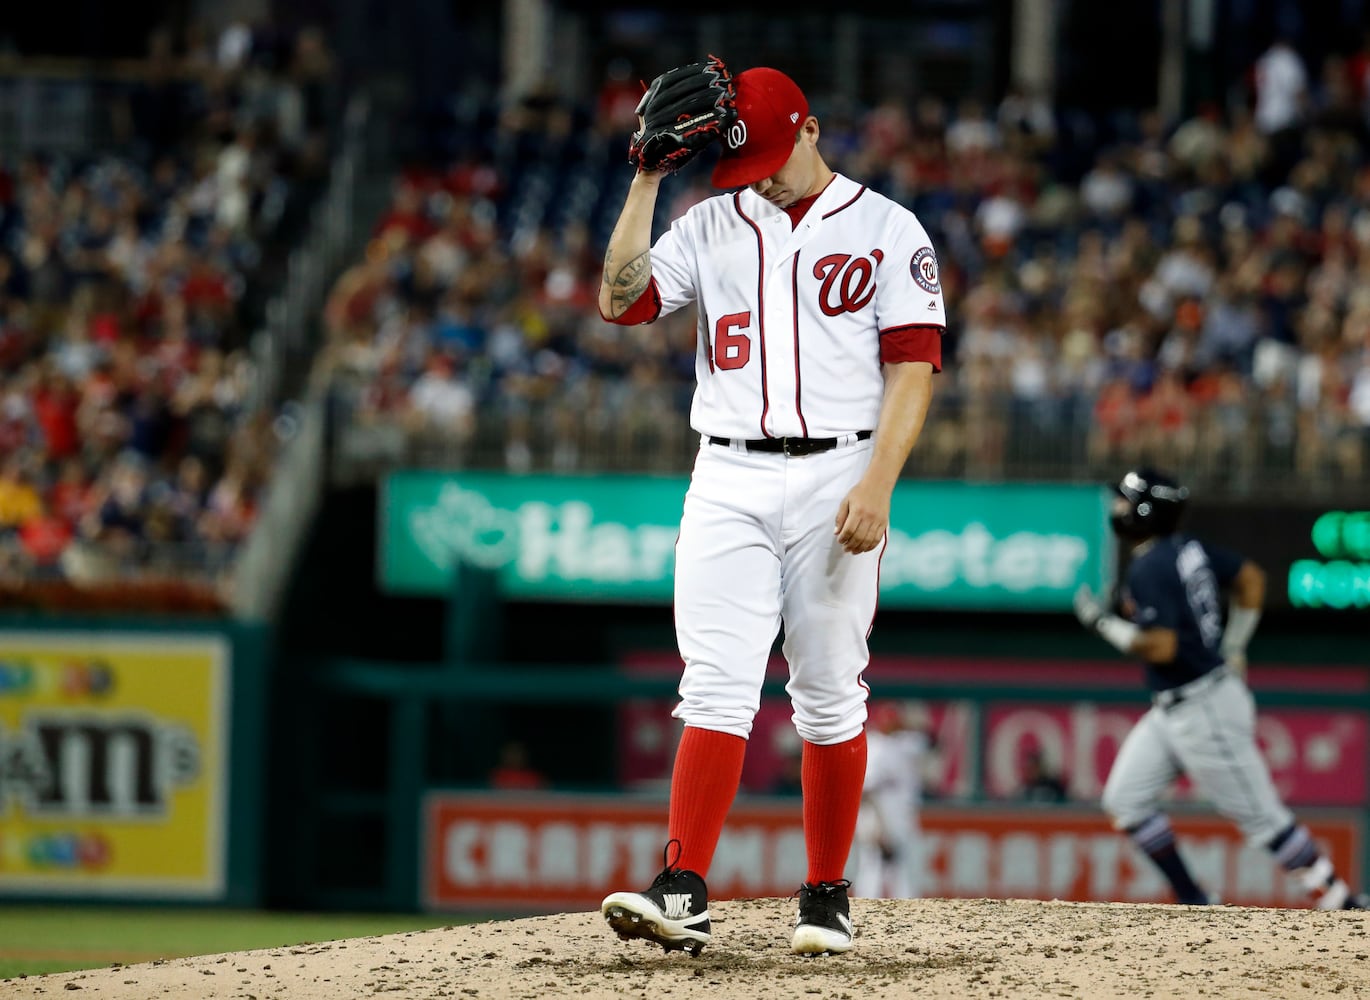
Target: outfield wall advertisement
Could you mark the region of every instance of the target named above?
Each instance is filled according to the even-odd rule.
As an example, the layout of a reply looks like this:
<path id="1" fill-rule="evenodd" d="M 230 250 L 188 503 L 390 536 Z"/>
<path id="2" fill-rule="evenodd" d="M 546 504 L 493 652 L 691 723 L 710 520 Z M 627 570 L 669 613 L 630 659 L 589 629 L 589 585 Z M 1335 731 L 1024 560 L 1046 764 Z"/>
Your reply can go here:
<path id="1" fill-rule="evenodd" d="M 660 799 L 550 795 L 500 795 L 436 791 L 425 800 L 422 900 L 428 910 L 594 911 L 609 891 L 645 888 L 661 869 L 666 803 Z M 931 806 L 925 808 L 914 871 L 920 894 L 928 897 L 1057 899 L 1077 901 L 1161 902 L 1169 899 L 1167 887 L 1152 867 L 1097 809 L 961 808 Z M 709 874 L 710 898 L 789 897 L 807 876 L 799 802 L 743 798 L 732 809 Z M 1184 815 L 1174 817 L 1180 845 L 1198 878 L 1230 904 L 1264 906 L 1307 906 L 1307 897 L 1296 880 L 1283 873 L 1265 850 L 1245 845 L 1231 824 L 1215 815 Z M 1309 828 L 1353 884 L 1360 884 L 1363 831 L 1358 813 L 1306 814 Z"/>
<path id="2" fill-rule="evenodd" d="M 0 893 L 200 899 L 219 898 L 225 891 L 231 646 L 222 635 L 0 631 Z"/>
<path id="3" fill-rule="evenodd" d="M 1069 798 L 1086 801 L 1098 799 L 1124 737 L 1144 712 L 1144 708 L 1085 702 L 1036 703 L 947 701 L 933 699 L 916 703 L 937 746 L 926 762 L 925 779 L 929 793 L 943 799 L 974 795 L 975 763 L 979 759 L 983 795 L 1004 800 L 1021 796 L 1023 761 L 1028 748 L 1037 749 L 1065 781 Z M 1367 721 L 1365 712 L 1274 708 L 1259 713 L 1256 736 L 1281 796 L 1291 805 L 1361 806 L 1367 799 Z M 619 780 L 625 787 L 648 788 L 667 785 L 679 724 L 669 715 L 674 703 L 634 699 L 618 708 Z M 754 720 L 742 785 L 755 793 L 775 790 L 795 771 L 799 752 L 787 700 L 765 697 Z M 1197 799 L 1199 793 L 1183 778 L 1172 793 L 1177 801 Z"/>
<path id="4" fill-rule="evenodd" d="M 925 697 L 905 703 L 911 717 L 930 734 L 935 749 L 926 762 L 924 778 L 929 796 L 945 799 L 1019 797 L 1025 752 L 1035 748 L 1066 783 L 1070 799 L 1096 802 L 1124 737 L 1149 706 L 1138 666 L 1116 660 L 1072 663 L 935 656 L 904 657 L 876 655 L 863 675 L 876 702 L 897 683 L 935 690 L 934 683 L 952 678 L 977 692 L 976 699 Z M 1282 798 L 1293 806 L 1362 806 L 1370 797 L 1370 714 L 1362 707 L 1368 683 L 1363 667 L 1317 667 L 1262 664 L 1252 669 L 1250 681 L 1261 706 L 1256 725 L 1257 739 Z M 666 785 L 680 724 L 670 716 L 673 700 L 631 698 L 616 706 L 618 784 L 626 788 L 649 789 Z M 799 748 L 787 698 L 766 695 L 755 718 L 742 777 L 743 789 L 757 794 L 777 790 L 792 778 Z M 644 651 L 625 655 L 621 667 L 629 675 L 679 676 L 679 658 L 662 652 Z M 1095 696 L 1064 695 L 1028 702 L 994 697 L 995 690 L 1021 683 L 1028 676 L 1038 690 L 1094 688 Z M 1327 703 L 1312 708 L 1265 704 L 1264 693 L 1305 687 L 1327 692 Z M 775 656 L 768 666 L 767 677 L 779 681 L 787 675 L 783 660 Z M 1197 798 L 1194 788 L 1183 778 L 1173 793 L 1180 802 Z M 1110 692 L 1124 693 L 1125 700 L 1097 700 Z"/>
<path id="5" fill-rule="evenodd" d="M 687 481 L 679 477 L 510 475 L 472 472 L 408 471 L 390 474 L 385 481 L 378 526 L 380 582 L 389 592 L 447 596 L 458 560 L 498 572 L 503 590 L 512 597 L 547 600 L 668 602 L 671 598 L 675 542 Z M 883 606 L 988 609 L 1065 610 L 1079 583 L 1097 584 L 1111 573 L 1105 491 L 1092 486 L 934 482 L 902 482 L 893 494 L 888 545 L 881 562 L 881 601 Z"/>

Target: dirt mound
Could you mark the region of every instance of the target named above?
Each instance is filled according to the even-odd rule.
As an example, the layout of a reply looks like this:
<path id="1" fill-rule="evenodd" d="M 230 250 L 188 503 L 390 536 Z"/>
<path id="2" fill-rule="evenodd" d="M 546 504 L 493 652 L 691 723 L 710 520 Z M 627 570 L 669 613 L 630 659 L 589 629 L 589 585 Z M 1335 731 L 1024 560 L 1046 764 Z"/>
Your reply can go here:
<path id="1" fill-rule="evenodd" d="M 292 947 L 168 961 L 0 982 L 0 998 L 53 997 L 80 988 L 82 996 L 126 1000 L 172 997 L 312 1000 L 382 994 L 402 997 L 555 998 L 707 996 L 711 999 L 806 996 L 866 998 L 1075 997 L 1096 1000 L 1112 997 L 1370 997 L 1370 929 L 1362 912 L 985 900 L 853 901 L 858 946 L 848 955 L 805 959 L 791 954 L 788 945 L 796 904 L 787 898 L 712 903 L 714 939 L 698 959 L 641 942 L 620 942 L 595 913 L 574 913 Z"/>

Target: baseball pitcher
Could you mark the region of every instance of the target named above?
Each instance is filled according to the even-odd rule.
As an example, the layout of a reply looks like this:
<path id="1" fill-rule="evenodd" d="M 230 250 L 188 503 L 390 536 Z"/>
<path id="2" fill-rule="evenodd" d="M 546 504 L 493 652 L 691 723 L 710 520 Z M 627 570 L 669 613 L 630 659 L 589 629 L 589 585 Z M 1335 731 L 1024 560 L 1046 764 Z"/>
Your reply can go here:
<path id="1" fill-rule="evenodd" d="M 619 324 L 647 323 L 686 305 L 697 309 L 697 359 L 691 425 L 701 436 L 677 539 L 674 599 L 677 639 L 684 666 L 674 716 L 685 722 L 673 769 L 664 869 L 648 889 L 608 895 L 601 911 L 617 934 L 696 954 L 711 939 L 705 880 L 738 783 L 769 654 L 782 623 L 794 724 L 802 740 L 803 819 L 808 865 L 790 945 L 803 956 L 847 951 L 853 936 L 844 870 L 852 844 L 866 766 L 866 687 L 862 684 L 893 487 L 922 428 L 940 361 L 945 315 L 934 247 L 917 219 L 901 206 L 830 170 L 819 151 L 820 127 L 798 85 L 776 68 L 754 68 L 733 76 L 719 59 L 711 59 L 658 76 L 644 96 L 629 154 L 638 169 L 606 252 L 599 306 L 604 318 Z M 718 139 L 723 142 L 711 181 L 725 193 L 688 209 L 653 246 L 650 242 L 655 206 L 664 178 Z"/>

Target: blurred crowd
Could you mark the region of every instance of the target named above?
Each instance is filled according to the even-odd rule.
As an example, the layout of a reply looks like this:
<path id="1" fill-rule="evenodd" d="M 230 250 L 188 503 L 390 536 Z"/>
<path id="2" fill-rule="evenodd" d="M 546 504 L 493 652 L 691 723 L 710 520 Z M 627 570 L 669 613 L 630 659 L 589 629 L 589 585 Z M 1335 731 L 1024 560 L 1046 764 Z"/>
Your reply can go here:
<path id="1" fill-rule="evenodd" d="M 159 30 L 147 58 L 111 99 L 120 141 L 91 156 L 11 155 L 0 148 L 0 578 L 78 582 L 221 574 L 250 530 L 276 447 L 271 411 L 253 397 L 254 375 L 247 346 L 276 248 L 288 242 L 327 173 L 331 58 L 320 34 L 307 30 L 288 35 L 235 23 L 213 37 L 195 27 L 181 37 Z"/>
<path id="2" fill-rule="evenodd" d="M 1173 123 L 1146 109 L 1093 116 L 1053 107 L 1042 96 L 1014 89 L 995 104 L 930 97 L 863 108 L 811 95 L 828 164 L 914 209 L 938 246 L 950 321 L 933 412 L 915 458 L 921 471 L 951 475 L 1084 474 L 1158 457 L 1234 485 L 1276 472 L 1333 482 L 1353 482 L 1363 474 L 1370 428 L 1370 244 L 1370 165 L 1364 154 L 1370 114 L 1370 47 L 1309 59 L 1277 40 L 1224 101 Z M 495 115 L 441 167 L 416 169 L 400 177 L 364 258 L 342 276 L 329 302 L 330 362 L 350 396 L 355 430 L 378 441 L 431 442 L 431 457 L 498 462 L 511 469 L 601 467 L 623 453 L 637 466 L 676 461 L 694 376 L 695 317 L 686 309 L 649 327 L 619 328 L 601 321 L 595 305 L 602 248 L 630 175 L 624 151 L 643 72 L 614 64 L 595 107 L 570 107 L 554 93 L 535 94 Z M 707 168 L 695 163 L 667 182 L 657 228 L 711 191 Z M 555 176 L 528 172 L 529 160 L 555 164 Z"/>

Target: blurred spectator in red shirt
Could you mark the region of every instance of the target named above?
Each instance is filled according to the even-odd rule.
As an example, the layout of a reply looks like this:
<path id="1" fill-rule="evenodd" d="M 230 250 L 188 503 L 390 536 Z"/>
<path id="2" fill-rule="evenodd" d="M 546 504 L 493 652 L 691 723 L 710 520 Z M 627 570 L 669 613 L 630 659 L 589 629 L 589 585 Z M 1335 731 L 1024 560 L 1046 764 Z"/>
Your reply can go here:
<path id="1" fill-rule="evenodd" d="M 1088 446 L 1090 460 L 1099 465 L 1111 466 L 1129 463 L 1135 455 L 1135 435 L 1137 420 L 1137 405 L 1130 382 L 1125 377 L 1115 377 L 1104 383 L 1096 398 L 1093 409 L 1094 420 L 1091 425 Z"/>
<path id="2" fill-rule="evenodd" d="M 50 460 L 58 461 L 74 455 L 79 451 L 81 441 L 76 420 L 81 398 L 69 378 L 54 367 L 45 366 L 32 399 L 34 417 L 42 433 L 45 455 Z"/>
<path id="3" fill-rule="evenodd" d="M 597 112 L 594 119 L 599 130 L 605 134 L 617 137 L 636 130 L 638 124 L 636 110 L 645 89 L 634 73 L 631 61 L 624 57 L 617 57 L 610 60 L 605 70 L 605 77 L 596 98 Z"/>
<path id="4" fill-rule="evenodd" d="M 492 788 L 503 790 L 539 790 L 547 788 L 549 783 L 546 777 L 531 765 L 527 748 L 521 741 L 511 740 L 502 745 L 498 761 L 489 776 L 489 783 Z"/>
<path id="5" fill-rule="evenodd" d="M 394 185 L 391 205 L 374 227 L 373 234 L 378 238 L 393 230 L 398 230 L 406 235 L 411 243 L 420 243 L 433 234 L 435 227 L 424 210 L 424 194 L 417 184 L 408 178 L 403 178 Z"/>

